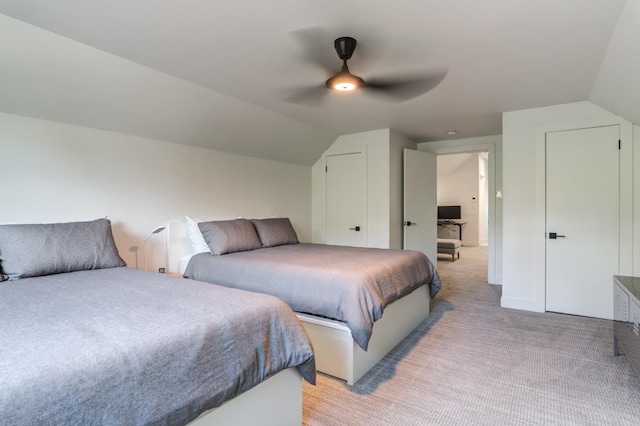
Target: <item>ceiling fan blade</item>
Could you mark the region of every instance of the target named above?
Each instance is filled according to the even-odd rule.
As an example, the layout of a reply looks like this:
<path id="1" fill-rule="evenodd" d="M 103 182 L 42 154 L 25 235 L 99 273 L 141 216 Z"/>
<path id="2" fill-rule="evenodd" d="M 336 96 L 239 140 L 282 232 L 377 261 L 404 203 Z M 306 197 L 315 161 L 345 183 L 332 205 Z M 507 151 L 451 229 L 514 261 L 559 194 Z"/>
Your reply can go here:
<path id="1" fill-rule="evenodd" d="M 327 31 L 319 27 L 313 27 L 299 30 L 291 32 L 293 37 L 300 46 L 306 61 L 314 64 L 325 70 L 330 75 L 335 74 L 339 69 L 340 65 L 340 61 L 335 52 L 327 48 L 334 42 L 334 38 L 329 35 Z"/>
<path id="2" fill-rule="evenodd" d="M 435 72 L 429 72 L 418 75 L 416 74 L 385 78 L 376 78 L 366 79 L 365 89 L 374 93 L 382 95 L 392 100 L 402 102 L 422 95 L 433 89 L 441 83 L 448 73 L 448 69 L 442 69 Z"/>
<path id="3" fill-rule="evenodd" d="M 323 103 L 330 91 L 326 86 L 322 85 L 317 86 L 303 87 L 295 89 L 288 89 L 287 94 L 282 100 L 288 103 L 311 106 L 318 106 Z"/>

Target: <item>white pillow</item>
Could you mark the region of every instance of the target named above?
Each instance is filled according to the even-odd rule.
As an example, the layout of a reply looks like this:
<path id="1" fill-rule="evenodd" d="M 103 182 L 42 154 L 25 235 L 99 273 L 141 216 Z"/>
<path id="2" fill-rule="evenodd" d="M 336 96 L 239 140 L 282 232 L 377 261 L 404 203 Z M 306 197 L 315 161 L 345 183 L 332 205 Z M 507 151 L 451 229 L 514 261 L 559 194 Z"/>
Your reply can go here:
<path id="1" fill-rule="evenodd" d="M 206 252 L 211 254 L 211 251 L 202 234 L 198 226 L 198 223 L 203 221 L 185 216 L 187 234 L 190 240 L 192 248 L 194 254 Z"/>

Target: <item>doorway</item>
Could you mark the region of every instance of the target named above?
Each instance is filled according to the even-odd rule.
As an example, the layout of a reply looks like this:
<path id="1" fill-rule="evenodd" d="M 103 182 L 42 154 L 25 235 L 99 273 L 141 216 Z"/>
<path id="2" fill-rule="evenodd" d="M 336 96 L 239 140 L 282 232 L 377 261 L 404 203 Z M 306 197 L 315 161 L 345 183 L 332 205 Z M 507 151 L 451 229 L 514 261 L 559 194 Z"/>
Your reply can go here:
<path id="1" fill-rule="evenodd" d="M 466 154 L 486 152 L 487 166 L 485 177 L 487 184 L 486 208 L 487 222 L 487 237 L 486 241 L 487 251 L 487 274 L 489 284 L 502 285 L 502 172 L 502 150 L 501 146 L 502 140 L 500 135 L 475 138 L 429 142 L 419 144 L 419 149 L 441 156 L 452 154 Z"/>
<path id="2" fill-rule="evenodd" d="M 438 238 L 460 239 L 464 245 L 469 246 L 488 245 L 488 181 L 487 177 L 488 161 L 488 151 L 481 152 L 439 155 L 437 159 L 437 202 L 438 206 L 460 207 L 460 217 L 451 218 L 455 222 L 463 225 L 450 226 L 446 223 L 439 225 Z"/>
<path id="3" fill-rule="evenodd" d="M 462 253 L 466 247 L 488 247 L 489 213 L 489 181 L 488 177 L 489 165 L 489 151 L 479 151 L 441 155 L 437 155 L 437 202 L 441 213 L 456 212 L 455 217 L 438 217 L 438 238 L 462 240 Z M 488 256 L 488 250 L 478 251 Z M 488 259 L 484 259 L 488 266 Z"/>

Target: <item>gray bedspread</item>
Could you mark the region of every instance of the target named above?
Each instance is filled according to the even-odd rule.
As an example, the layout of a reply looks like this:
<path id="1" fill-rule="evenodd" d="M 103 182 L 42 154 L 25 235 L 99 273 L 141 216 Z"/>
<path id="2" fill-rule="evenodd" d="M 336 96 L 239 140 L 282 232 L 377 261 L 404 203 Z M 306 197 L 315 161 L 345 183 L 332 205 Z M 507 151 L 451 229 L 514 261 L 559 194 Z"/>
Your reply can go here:
<path id="1" fill-rule="evenodd" d="M 83 271 L 0 283 L 0 425 L 56 425 L 182 425 L 197 417 L 201 412 L 219 405 L 284 369 L 296 366 L 308 382 L 315 383 L 315 366 L 311 345 L 305 332 L 292 310 L 281 301 L 272 297 L 124 267 Z"/>
<path id="2" fill-rule="evenodd" d="M 296 312 L 312 314 L 345 322 L 350 329 L 355 342 L 363 349 L 367 349 L 374 322 L 380 318 L 386 305 L 424 285 L 430 285 L 430 296 L 434 298 L 441 286 L 440 279 L 432 263 L 423 253 L 415 251 L 337 246 L 317 244 L 292 244 L 215 256 L 203 253 L 194 255 L 189 262 L 184 275 L 189 278 L 252 291 L 271 294 L 285 301 Z"/>

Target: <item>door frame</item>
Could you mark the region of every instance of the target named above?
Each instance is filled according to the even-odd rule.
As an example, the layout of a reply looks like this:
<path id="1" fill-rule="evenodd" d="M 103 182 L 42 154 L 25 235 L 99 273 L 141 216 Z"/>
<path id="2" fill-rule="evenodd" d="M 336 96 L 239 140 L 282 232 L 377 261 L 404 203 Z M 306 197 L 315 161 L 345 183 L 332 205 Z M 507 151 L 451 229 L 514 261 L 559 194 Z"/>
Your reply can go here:
<path id="1" fill-rule="evenodd" d="M 417 149 L 439 155 L 485 152 L 489 152 L 488 171 L 488 228 L 487 232 L 488 244 L 488 283 L 502 285 L 502 229 L 497 227 L 497 223 L 502 223 L 501 195 L 497 194 L 503 190 L 497 186 L 501 181 L 501 154 L 494 137 L 482 137 L 463 140 L 447 140 L 441 144 L 432 142 L 419 144 Z"/>
<path id="2" fill-rule="evenodd" d="M 535 236 L 533 249 L 534 275 L 534 310 L 540 312 L 546 312 L 546 134 L 550 132 L 566 131 L 607 126 L 619 125 L 621 145 L 620 159 L 619 254 L 619 274 L 624 275 L 632 275 L 633 249 L 633 212 L 632 208 L 633 192 L 632 124 L 617 116 L 606 117 L 568 122 L 540 125 L 536 127 L 536 171 L 535 175 L 536 193 L 536 206 L 533 231 Z"/>

